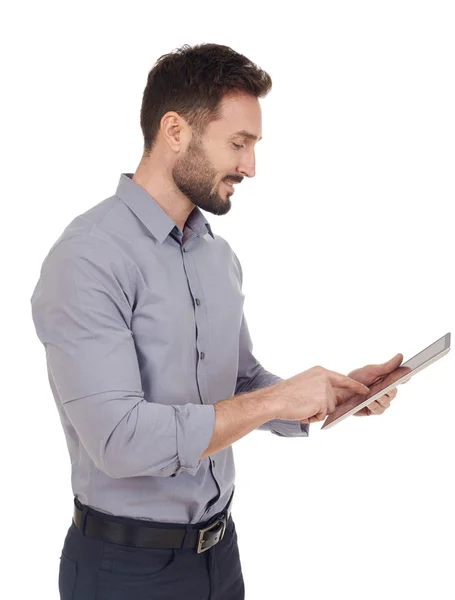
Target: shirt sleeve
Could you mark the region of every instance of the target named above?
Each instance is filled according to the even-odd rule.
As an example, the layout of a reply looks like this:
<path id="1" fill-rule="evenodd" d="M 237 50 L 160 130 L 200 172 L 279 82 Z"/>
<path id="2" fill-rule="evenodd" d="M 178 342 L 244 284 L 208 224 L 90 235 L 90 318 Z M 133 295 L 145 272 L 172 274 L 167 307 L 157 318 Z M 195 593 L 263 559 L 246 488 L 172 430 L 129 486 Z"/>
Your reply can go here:
<path id="1" fill-rule="evenodd" d="M 267 371 L 254 356 L 252 342 L 249 332 L 245 316 L 243 315 L 240 333 L 239 352 L 239 363 L 237 380 L 235 394 L 249 392 L 271 386 L 283 380 L 283 379 Z M 256 428 L 259 430 L 266 430 L 283 437 L 308 437 L 309 433 L 309 424 L 303 424 L 295 420 L 291 420 L 273 419 Z"/>
<path id="2" fill-rule="evenodd" d="M 48 372 L 58 399 L 83 445 L 98 469 L 115 478 L 142 476 L 175 476 L 184 471 L 194 476 L 201 464 L 200 456 L 209 444 L 215 425 L 214 405 L 183 404 L 174 406 L 155 403 L 152 398 L 144 398 L 138 361 L 131 326 L 134 289 L 126 262 L 117 250 L 105 241 L 92 236 L 81 235 L 66 239 L 53 247 L 43 263 L 39 280 L 31 298 L 32 316 L 38 337 L 45 347 Z"/>
<path id="3" fill-rule="evenodd" d="M 253 346 L 246 319 L 244 312 L 243 314 L 239 338 L 239 360 L 238 371 L 235 394 L 249 392 L 271 386 L 284 379 L 267 371 L 256 358 L 253 353 Z M 308 437 L 309 433 L 309 424 L 304 424 L 296 420 L 291 420 L 273 419 L 256 428 L 256 429 L 269 431 L 281 437 Z M 243 277 L 241 266 L 237 257 L 234 252 L 234 259 L 238 267 L 241 284 Z"/>

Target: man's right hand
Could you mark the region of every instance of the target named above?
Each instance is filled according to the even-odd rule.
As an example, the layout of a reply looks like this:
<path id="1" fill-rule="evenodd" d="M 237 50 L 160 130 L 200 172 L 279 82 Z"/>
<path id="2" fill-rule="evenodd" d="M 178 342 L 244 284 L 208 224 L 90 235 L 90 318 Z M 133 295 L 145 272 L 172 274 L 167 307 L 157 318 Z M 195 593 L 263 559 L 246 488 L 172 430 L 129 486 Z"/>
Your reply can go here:
<path id="1" fill-rule="evenodd" d="M 274 385 L 276 403 L 274 410 L 277 419 L 292 420 L 298 420 L 305 424 L 324 420 L 342 401 L 341 397 L 336 395 L 338 390 L 345 389 L 352 391 L 352 396 L 356 394 L 369 394 L 369 388 L 357 381 L 346 376 L 319 366 L 315 366 L 288 379 L 282 381 Z"/>

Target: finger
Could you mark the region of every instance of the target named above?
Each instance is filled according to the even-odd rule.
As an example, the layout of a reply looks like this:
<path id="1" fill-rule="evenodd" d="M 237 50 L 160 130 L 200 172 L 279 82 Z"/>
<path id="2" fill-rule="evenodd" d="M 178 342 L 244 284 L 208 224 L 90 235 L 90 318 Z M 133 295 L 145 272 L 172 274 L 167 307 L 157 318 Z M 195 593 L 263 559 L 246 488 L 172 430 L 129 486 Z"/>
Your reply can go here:
<path id="1" fill-rule="evenodd" d="M 397 393 L 397 388 L 393 388 L 393 389 L 388 392 L 387 392 L 386 396 L 391 400 L 392 400 L 396 397 Z"/>
<path id="2" fill-rule="evenodd" d="M 371 369 L 379 374 L 379 379 L 384 376 L 392 372 L 398 368 L 401 364 L 403 360 L 403 356 L 400 352 L 391 359 L 383 363 L 370 365 L 364 368 Z"/>
<path id="3" fill-rule="evenodd" d="M 338 394 L 336 394 L 336 406 L 338 406 L 338 405 L 343 403 L 344 401 L 344 400 L 343 396 L 342 396 Z"/>
<path id="4" fill-rule="evenodd" d="M 403 354 L 399 353 L 393 357 L 393 358 L 388 361 L 377 366 L 385 370 L 386 373 L 391 371 L 398 367 L 402 362 L 403 360 Z"/>
<path id="5" fill-rule="evenodd" d="M 309 423 L 312 423 L 317 422 L 323 420 L 327 417 L 327 412 L 325 411 L 319 411 L 317 414 L 310 417 L 302 421 Z"/>
<path id="6" fill-rule="evenodd" d="M 391 400 L 396 397 L 397 391 L 395 387 L 394 389 L 385 394 L 377 399 L 376 400 L 375 402 L 386 408 L 390 407 Z"/>
<path id="7" fill-rule="evenodd" d="M 354 412 L 354 416 L 369 416 L 372 414 L 366 406 L 355 413 Z"/>
<path id="8" fill-rule="evenodd" d="M 314 422 L 318 420 L 319 419 L 315 419 L 315 417 L 310 417 L 302 420 L 300 420 L 300 423 L 305 424 L 309 424 Z"/>
<path id="9" fill-rule="evenodd" d="M 367 406 L 367 407 L 371 412 L 372 413 L 376 415 L 382 414 L 386 409 L 386 407 L 382 405 L 377 401 L 374 401 L 373 403 Z"/>
<path id="10" fill-rule="evenodd" d="M 338 397 L 335 392 L 333 388 L 332 387 L 329 391 L 327 402 L 327 414 L 330 414 L 334 412 L 337 406 Z"/>
<path id="11" fill-rule="evenodd" d="M 361 383 L 347 376 L 338 373 L 333 371 L 327 370 L 329 380 L 334 387 L 338 387 L 345 388 L 349 389 L 356 393 L 361 394 L 368 394 L 370 391 L 368 387 Z"/>
<path id="12" fill-rule="evenodd" d="M 376 400 L 376 401 L 378 404 L 386 409 L 390 407 L 391 400 L 386 396 L 384 396 Z"/>
<path id="13" fill-rule="evenodd" d="M 320 411 L 315 415 L 314 415 L 309 419 L 313 419 L 316 421 L 324 420 L 328 415 L 327 410 L 325 409 Z"/>

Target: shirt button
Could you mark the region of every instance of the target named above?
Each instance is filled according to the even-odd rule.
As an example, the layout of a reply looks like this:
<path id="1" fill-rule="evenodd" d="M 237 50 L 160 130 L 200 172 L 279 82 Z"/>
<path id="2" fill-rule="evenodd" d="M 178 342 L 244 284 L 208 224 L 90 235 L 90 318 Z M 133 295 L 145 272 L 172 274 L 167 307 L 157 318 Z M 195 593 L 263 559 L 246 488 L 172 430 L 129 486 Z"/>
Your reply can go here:
<path id="1" fill-rule="evenodd" d="M 197 297 L 195 301 L 198 306 L 200 305 L 200 301 Z"/>
<path id="2" fill-rule="evenodd" d="M 203 351 L 200 353 L 200 357 L 202 361 L 205 357 L 205 353 Z"/>

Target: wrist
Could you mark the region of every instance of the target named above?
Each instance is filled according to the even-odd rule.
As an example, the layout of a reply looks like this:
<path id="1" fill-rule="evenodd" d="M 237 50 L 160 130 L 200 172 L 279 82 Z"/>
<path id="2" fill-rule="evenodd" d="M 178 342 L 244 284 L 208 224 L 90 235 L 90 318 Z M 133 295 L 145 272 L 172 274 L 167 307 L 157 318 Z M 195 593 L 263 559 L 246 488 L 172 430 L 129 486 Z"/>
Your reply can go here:
<path id="1" fill-rule="evenodd" d="M 266 422 L 275 419 L 280 418 L 282 402 L 282 395 L 280 392 L 280 383 L 278 383 L 268 387 L 257 391 L 259 392 L 257 399 L 261 412 L 265 418 Z"/>

